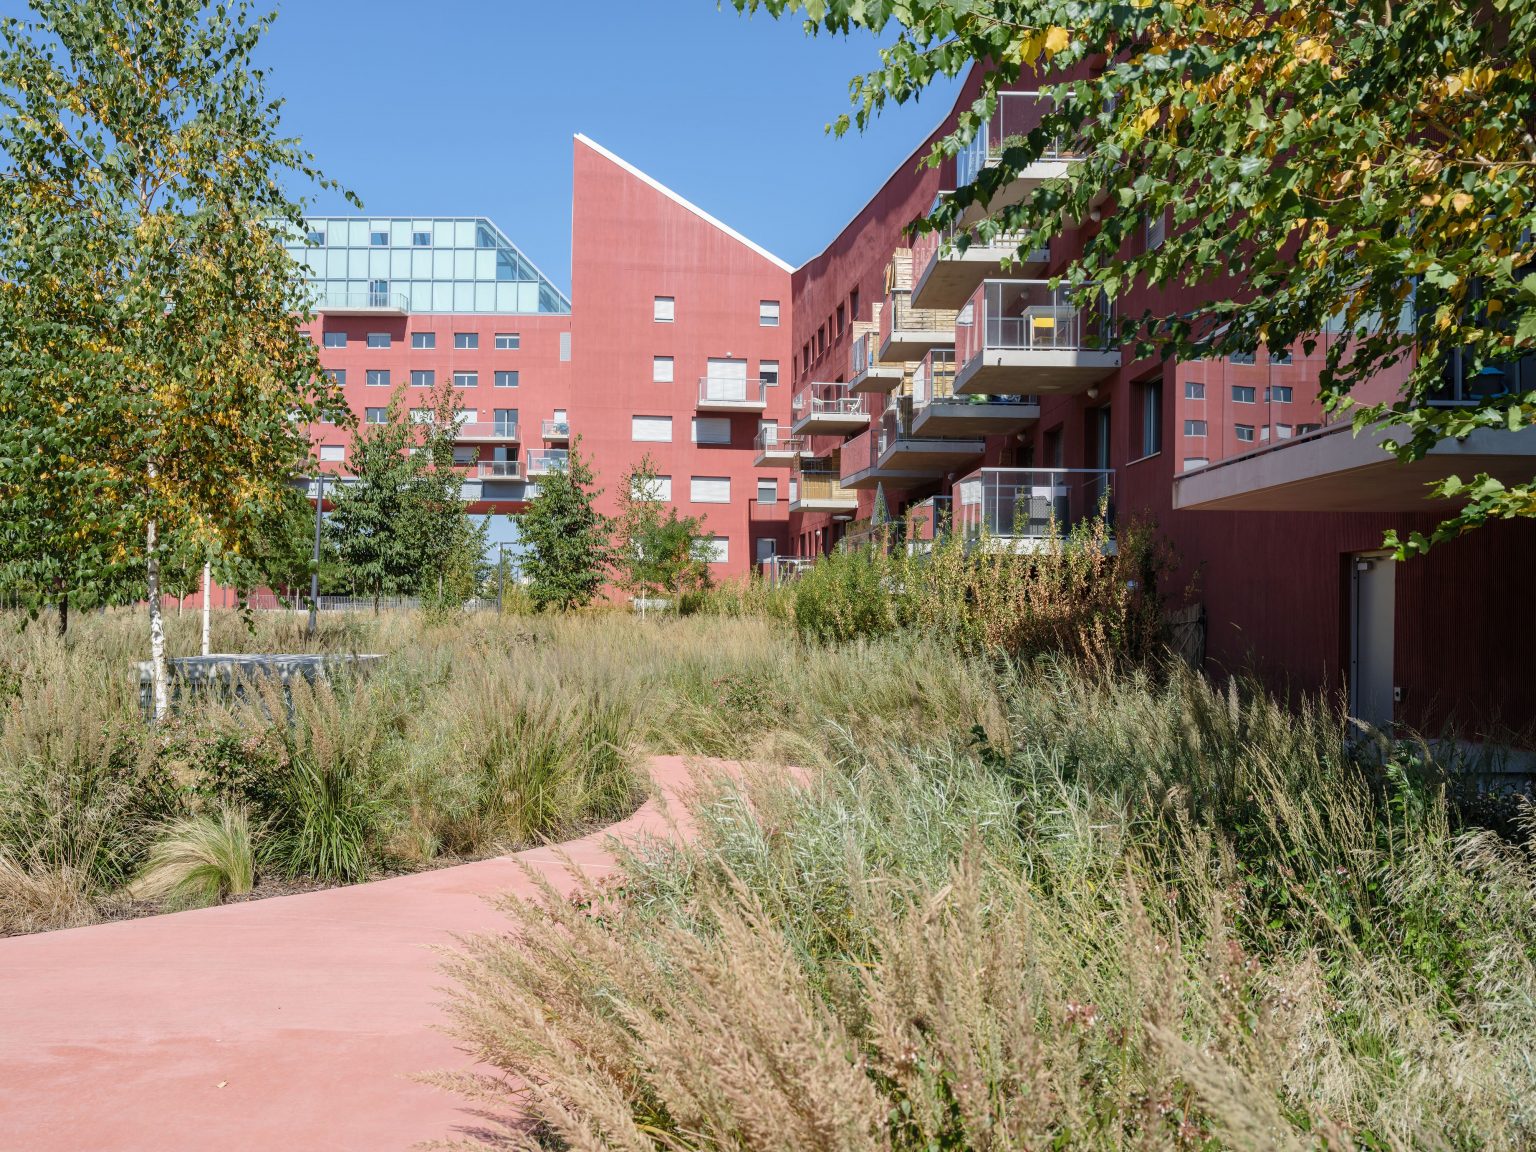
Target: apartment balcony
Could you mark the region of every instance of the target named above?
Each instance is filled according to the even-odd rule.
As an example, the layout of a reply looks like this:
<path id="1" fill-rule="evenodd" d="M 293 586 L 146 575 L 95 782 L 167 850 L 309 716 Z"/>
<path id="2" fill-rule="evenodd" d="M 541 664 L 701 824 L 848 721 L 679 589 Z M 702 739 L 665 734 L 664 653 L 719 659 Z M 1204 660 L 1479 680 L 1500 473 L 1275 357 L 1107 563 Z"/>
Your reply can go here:
<path id="1" fill-rule="evenodd" d="M 410 311 L 409 299 L 405 294 L 389 292 L 360 292 L 356 293 L 330 293 L 322 295 L 315 303 L 316 314 L 367 316 L 371 315 L 406 316 Z"/>
<path id="2" fill-rule="evenodd" d="M 986 435 L 1017 431 L 1034 424 L 1040 417 L 1040 403 L 1034 396 L 977 394 L 960 396 L 953 394 L 956 371 L 954 349 L 935 349 L 914 369 L 912 396 L 912 431 L 914 435 L 933 437 Z"/>
<path id="3" fill-rule="evenodd" d="M 565 449 L 533 449 L 527 453 L 527 474 L 530 478 L 565 471 L 569 462 L 569 451 Z"/>
<path id="4" fill-rule="evenodd" d="M 976 229 L 963 229 L 952 223 L 943 229 L 922 233 L 913 244 L 913 264 L 917 277 L 912 293 L 912 305 L 921 308 L 960 309 L 984 280 L 1015 276 L 1040 276 L 1046 272 L 1049 264 L 1049 248 L 1042 248 L 1020 253 L 1024 235 L 1007 231 L 987 236 Z"/>
<path id="5" fill-rule="evenodd" d="M 699 395 L 696 407 L 697 411 L 734 412 L 743 411 L 764 412 L 767 406 L 766 383 L 762 379 L 738 377 L 734 378 L 705 376 L 699 379 Z"/>
<path id="6" fill-rule="evenodd" d="M 541 431 L 542 439 L 547 442 L 568 442 L 570 438 L 570 426 L 568 420 L 544 419 L 541 423 Z"/>
<path id="7" fill-rule="evenodd" d="M 475 470 L 478 479 L 484 481 L 518 481 L 523 479 L 522 462 L 517 460 L 476 461 Z"/>
<path id="8" fill-rule="evenodd" d="M 912 425 L 913 406 L 910 398 L 895 398 L 882 415 L 880 422 L 863 435 L 845 444 L 841 454 L 843 486 L 854 490 L 874 488 L 883 483 L 914 484 L 941 478 L 973 463 L 985 450 L 985 441 L 979 437 L 942 437 L 914 433 Z"/>
<path id="9" fill-rule="evenodd" d="M 791 433 L 798 436 L 833 435 L 845 435 L 859 432 L 870 425 L 870 417 L 860 396 L 851 395 L 849 385 L 817 383 L 797 393 L 793 399 Z"/>
<path id="10" fill-rule="evenodd" d="M 775 556 L 762 560 L 760 567 L 764 580 L 771 585 L 777 585 L 787 583 L 795 579 L 814 564 L 814 560 L 810 558 Z"/>
<path id="11" fill-rule="evenodd" d="M 791 466 L 810 451 L 806 437 L 793 435 L 786 426 L 771 424 L 761 427 L 754 441 L 755 453 L 754 467 Z"/>
<path id="12" fill-rule="evenodd" d="M 1082 393 L 1116 373 L 1122 364 L 1120 350 L 1110 342 L 1115 339 L 1112 305 L 1101 292 L 1089 306 L 1079 306 L 1071 289 L 1038 280 L 990 280 L 981 284 L 961 312 L 955 328 L 956 372 L 953 387 L 954 395 L 1029 395 Z"/>
<path id="13" fill-rule="evenodd" d="M 879 356 L 880 333 L 877 325 L 872 325 L 870 329 L 855 338 L 850 354 L 850 366 L 849 389 L 855 393 L 888 393 L 900 387 L 908 372 L 908 365 L 904 362 L 884 363 Z"/>
<path id="14" fill-rule="evenodd" d="M 969 474 L 954 486 L 955 528 L 968 542 L 985 548 L 1025 553 L 1039 549 L 1054 537 L 1063 537 L 1079 524 L 1098 515 L 1102 509 L 1113 524 L 1113 470 L 985 468 Z"/>
<path id="15" fill-rule="evenodd" d="M 879 358 L 883 363 L 920 360 L 932 347 L 952 345 L 955 340 L 956 311 L 949 309 L 918 308 L 913 304 L 911 291 L 893 288 L 882 306 L 879 348 Z"/>
<path id="16" fill-rule="evenodd" d="M 519 441 L 519 427 L 516 421 L 498 421 L 496 422 L 467 422 L 458 424 L 454 437 L 455 443 L 510 443 Z"/>
<path id="17" fill-rule="evenodd" d="M 1038 128 L 1050 108 L 1047 98 L 1037 92 L 1000 93 L 994 114 L 979 127 L 972 141 L 956 158 L 957 186 L 970 186 L 986 168 L 998 166 L 1006 149 L 1024 146 L 1027 136 Z M 961 225 L 968 226 L 996 213 L 1002 208 L 1022 202 L 1044 184 L 1065 178 L 1076 158 L 1058 142 L 1048 145 L 1035 161 L 1022 167 L 1012 181 L 994 195 L 989 203 L 970 206 L 961 217 Z"/>
<path id="18" fill-rule="evenodd" d="M 791 484 L 790 512 L 807 511 L 851 512 L 857 510 L 858 492 L 846 488 L 841 484 L 839 459 L 837 453 L 831 456 L 803 461 Z"/>

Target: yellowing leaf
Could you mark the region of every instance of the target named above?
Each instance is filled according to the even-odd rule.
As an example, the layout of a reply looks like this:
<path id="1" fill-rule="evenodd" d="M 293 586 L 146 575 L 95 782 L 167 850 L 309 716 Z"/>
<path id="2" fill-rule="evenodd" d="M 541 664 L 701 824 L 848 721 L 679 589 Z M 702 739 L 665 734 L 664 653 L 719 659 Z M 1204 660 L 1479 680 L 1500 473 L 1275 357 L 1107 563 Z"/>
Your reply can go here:
<path id="1" fill-rule="evenodd" d="M 1048 55 L 1054 55 L 1067 49 L 1072 41 L 1066 28 L 1058 26 L 1052 26 L 1045 32 L 1044 45 L 1045 50 Z"/>

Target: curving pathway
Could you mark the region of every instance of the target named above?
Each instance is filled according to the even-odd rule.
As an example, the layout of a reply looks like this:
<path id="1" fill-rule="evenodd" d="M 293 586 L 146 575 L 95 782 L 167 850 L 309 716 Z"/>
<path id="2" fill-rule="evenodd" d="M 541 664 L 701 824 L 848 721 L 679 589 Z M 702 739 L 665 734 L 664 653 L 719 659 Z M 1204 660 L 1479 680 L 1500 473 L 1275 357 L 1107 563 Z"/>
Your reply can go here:
<path id="1" fill-rule="evenodd" d="M 504 923 L 484 897 L 533 888 L 517 861 L 527 862 L 565 891 L 573 884 L 553 849 L 540 850 L 361 885 L 0 941 L 0 1150 L 107 1152 L 404 1150 L 417 1142 L 473 1135 L 478 1128 L 473 1105 L 409 1079 L 422 1071 L 466 1068 L 471 1061 L 439 1030 L 443 992 L 436 947 L 452 943 L 452 935 L 495 930 Z M 606 839 L 673 834 L 654 798 L 627 820 L 559 849 L 590 875 L 612 870 Z M 691 774 L 681 757 L 657 757 L 649 764 L 657 791 L 679 815 Z"/>

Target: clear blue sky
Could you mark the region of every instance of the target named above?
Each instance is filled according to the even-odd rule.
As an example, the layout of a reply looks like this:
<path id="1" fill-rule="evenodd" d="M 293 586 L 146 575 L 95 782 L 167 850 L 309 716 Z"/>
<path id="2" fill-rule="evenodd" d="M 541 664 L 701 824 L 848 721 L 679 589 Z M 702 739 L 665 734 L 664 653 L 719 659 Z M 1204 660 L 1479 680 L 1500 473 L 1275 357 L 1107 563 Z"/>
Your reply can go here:
<path id="1" fill-rule="evenodd" d="M 937 89 L 919 105 L 889 112 L 867 136 L 829 137 L 823 126 L 848 108 L 847 81 L 877 61 L 873 39 L 808 38 L 797 22 L 742 17 L 710 0 L 437 0 L 285 0 L 261 56 L 273 91 L 287 99 L 284 127 L 303 138 L 326 172 L 359 193 L 368 212 L 489 215 L 563 288 L 568 288 L 572 135 L 581 131 L 795 265 L 815 255 L 944 114 L 954 90 Z M 321 211 L 346 209 L 338 197 L 325 195 L 316 204 Z M 20 14 L 23 0 L 0 0 L 0 13 Z"/>

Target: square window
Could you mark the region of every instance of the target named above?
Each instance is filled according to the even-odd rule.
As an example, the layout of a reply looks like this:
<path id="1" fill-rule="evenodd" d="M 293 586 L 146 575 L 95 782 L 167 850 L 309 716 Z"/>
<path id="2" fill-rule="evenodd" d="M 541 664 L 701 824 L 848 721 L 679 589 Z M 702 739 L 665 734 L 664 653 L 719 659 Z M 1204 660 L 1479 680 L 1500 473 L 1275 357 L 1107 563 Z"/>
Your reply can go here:
<path id="1" fill-rule="evenodd" d="M 729 557 L 729 538 L 716 536 L 708 540 L 708 551 L 709 563 L 718 564 L 728 563 Z"/>
<path id="2" fill-rule="evenodd" d="M 658 296 L 653 299 L 653 321 L 659 323 L 673 323 L 675 318 L 675 298 Z"/>
<path id="3" fill-rule="evenodd" d="M 499 370 L 494 372 L 494 386 L 498 388 L 515 388 L 519 386 L 519 372 L 515 370 Z"/>
<path id="4" fill-rule="evenodd" d="M 430 350 L 435 348 L 435 332 L 412 332 L 411 337 L 411 345 L 413 349 L 422 350 Z"/>
<path id="5" fill-rule="evenodd" d="M 411 386 L 415 388 L 432 388 L 435 384 L 435 372 L 431 370 L 412 370 L 410 376 Z"/>
<path id="6" fill-rule="evenodd" d="M 1166 234 L 1166 217 L 1160 213 L 1155 216 L 1148 218 L 1145 223 L 1144 242 L 1146 251 L 1154 250 L 1163 244 Z"/>
<path id="7" fill-rule="evenodd" d="M 759 505 L 773 505 L 777 503 L 778 497 L 777 481 L 771 478 L 765 479 L 759 478 L 757 482 L 757 501 Z"/>
<path id="8" fill-rule="evenodd" d="M 387 247 L 389 244 L 389 231 L 372 231 L 370 234 L 370 246 L 381 247 Z"/>
<path id="9" fill-rule="evenodd" d="M 690 483 L 690 500 L 695 503 L 707 503 L 728 504 L 731 498 L 730 491 L 731 487 L 729 477 L 692 477 Z"/>
<path id="10" fill-rule="evenodd" d="M 1293 430 L 1291 426 L 1287 424 L 1275 424 L 1275 434 L 1277 439 L 1290 439 L 1293 435 Z"/>
<path id="11" fill-rule="evenodd" d="M 780 302 L 776 300 L 765 300 L 760 302 L 759 309 L 759 320 L 760 326 L 769 327 L 778 327 L 780 322 Z"/>
<path id="12" fill-rule="evenodd" d="M 374 369 L 366 371 L 366 385 L 370 387 L 390 387 L 390 370 L 384 370 Z"/>
<path id="13" fill-rule="evenodd" d="M 346 382 L 346 371 L 343 369 L 327 369 L 322 371 L 333 384 L 344 387 Z"/>
<path id="14" fill-rule="evenodd" d="M 653 358 L 653 382 L 664 383 L 674 382 L 674 361 L 672 357 L 663 357 L 659 356 Z"/>
<path id="15" fill-rule="evenodd" d="M 637 442 L 655 442 L 666 443 L 672 441 L 672 418 L 667 416 L 632 416 L 632 441 Z"/>
<path id="16" fill-rule="evenodd" d="M 1256 397 L 1256 391 L 1254 387 L 1233 385 L 1231 390 L 1233 403 L 1254 404 Z"/>
<path id="17" fill-rule="evenodd" d="M 1205 384 L 1201 382 L 1185 381 L 1185 398 L 1191 400 L 1204 400 L 1206 395 L 1205 388 Z"/>
<path id="18" fill-rule="evenodd" d="M 1290 386 L 1273 386 L 1267 390 L 1267 397 L 1271 402 L 1279 404 L 1288 404 L 1292 402 L 1294 389 Z"/>
<path id="19" fill-rule="evenodd" d="M 1293 361 L 1293 354 L 1288 350 L 1279 352 L 1271 351 L 1269 354 L 1269 360 L 1271 364 L 1282 365 L 1290 365 Z"/>
<path id="20" fill-rule="evenodd" d="M 343 462 L 345 458 L 345 445 L 321 445 L 319 455 L 320 462 Z"/>
<path id="21" fill-rule="evenodd" d="M 412 244 L 416 247 L 430 247 L 432 244 L 432 233 L 429 231 L 416 231 L 412 233 Z"/>
<path id="22" fill-rule="evenodd" d="M 779 382 L 779 363 L 775 361 L 761 361 L 759 365 L 759 377 L 765 386 L 776 386 Z"/>
<path id="23" fill-rule="evenodd" d="M 478 383 L 478 373 L 474 371 L 454 371 L 453 376 L 453 387 L 458 388 L 475 388 Z"/>
<path id="24" fill-rule="evenodd" d="M 720 445 L 729 446 L 731 442 L 731 421 L 729 417 L 695 417 L 692 422 L 693 443 L 701 445 Z"/>
<path id="25" fill-rule="evenodd" d="M 328 331 L 323 334 L 322 341 L 323 348 L 346 348 L 348 340 L 346 332 L 336 332 Z"/>
<path id="26" fill-rule="evenodd" d="M 307 232 L 307 241 L 310 246 L 324 246 L 326 242 L 326 232 L 319 230 L 311 230 Z"/>
<path id="27" fill-rule="evenodd" d="M 392 345 L 391 333 L 386 332 L 371 332 L 367 334 L 366 346 L 371 349 L 389 349 Z"/>
<path id="28" fill-rule="evenodd" d="M 672 496 L 672 485 L 671 476 L 654 476 L 648 483 L 635 482 L 632 489 L 633 498 L 637 500 L 658 501 L 670 501 Z"/>
<path id="29" fill-rule="evenodd" d="M 1252 443 L 1255 439 L 1255 430 L 1253 426 L 1239 424 L 1235 426 L 1235 434 L 1237 441 L 1245 443 Z"/>
<path id="30" fill-rule="evenodd" d="M 520 333 L 495 333 L 494 344 L 495 350 L 518 350 L 520 346 Z"/>
<path id="31" fill-rule="evenodd" d="M 1205 437 L 1207 434 L 1207 422 L 1204 420 L 1186 419 L 1184 426 L 1184 434 L 1188 437 Z"/>
<path id="32" fill-rule="evenodd" d="M 367 407 L 365 413 L 366 423 L 375 425 L 388 423 L 388 407 Z"/>
<path id="33" fill-rule="evenodd" d="M 1256 363 L 1255 353 L 1234 353 L 1229 358 L 1231 363 L 1237 365 L 1252 365 Z"/>
<path id="34" fill-rule="evenodd" d="M 470 332 L 459 332 L 454 334 L 454 348 L 461 350 L 474 350 L 479 348 L 478 333 Z"/>

